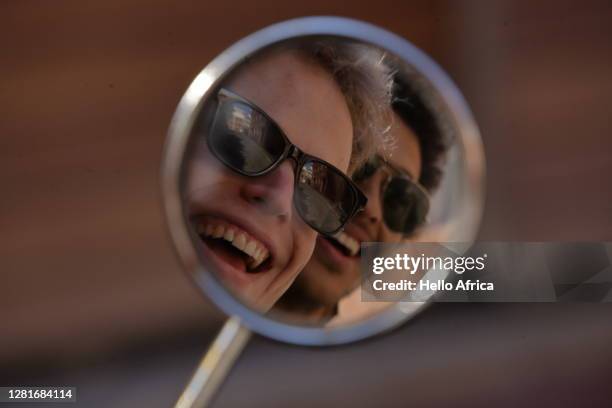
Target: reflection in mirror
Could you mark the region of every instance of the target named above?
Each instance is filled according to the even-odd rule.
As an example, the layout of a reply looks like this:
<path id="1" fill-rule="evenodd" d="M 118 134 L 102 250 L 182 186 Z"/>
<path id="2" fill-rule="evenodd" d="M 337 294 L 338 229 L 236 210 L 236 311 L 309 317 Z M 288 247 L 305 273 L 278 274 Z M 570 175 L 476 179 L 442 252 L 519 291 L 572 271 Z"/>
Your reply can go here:
<path id="1" fill-rule="evenodd" d="M 231 71 L 203 102 L 190 139 L 189 148 L 183 168 L 182 194 L 185 214 L 194 245 L 202 263 L 217 277 L 233 296 L 261 313 L 269 312 L 290 287 L 309 262 L 319 236 L 350 237 L 341 230 L 365 207 L 366 197 L 350 175 L 377 153 L 385 154 L 389 143 L 390 105 L 392 78 L 382 52 L 372 46 L 330 37 L 286 42 L 259 52 Z M 388 194 L 408 194 L 404 186 Z"/>
<path id="2" fill-rule="evenodd" d="M 340 327 L 366 319 L 395 304 L 388 302 L 360 302 L 360 244 L 366 242 L 397 243 L 407 241 L 436 242 L 469 240 L 478 220 L 464 211 L 473 196 L 466 199 L 466 145 L 452 132 L 458 125 L 451 121 L 438 92 L 409 63 L 371 44 L 329 36 L 316 36 L 282 42 L 254 53 L 227 73 L 206 94 L 190 134 L 182 169 L 181 194 L 186 222 L 200 263 L 226 288 L 227 292 L 251 309 L 281 322 L 307 327 Z M 402 307 L 412 313 L 419 308 L 414 304 Z"/>
<path id="3" fill-rule="evenodd" d="M 389 132 L 394 142 L 392 150 L 379 152 L 373 156 L 353 174 L 353 179 L 368 198 L 367 206 L 349 222 L 343 231 L 334 236 L 319 236 L 312 258 L 277 304 L 275 309 L 282 315 L 299 323 L 332 326 L 363 317 L 389 304 L 360 306 L 359 285 L 361 277 L 360 264 L 360 247 L 362 242 L 398 243 L 404 241 L 417 241 L 426 236 L 428 241 L 432 240 L 431 235 L 424 234 L 430 209 L 430 196 L 434 195 L 444 175 L 446 156 L 452 141 L 442 129 L 434 114 L 428 106 L 397 62 L 393 64 L 392 113 L 392 124 Z"/>

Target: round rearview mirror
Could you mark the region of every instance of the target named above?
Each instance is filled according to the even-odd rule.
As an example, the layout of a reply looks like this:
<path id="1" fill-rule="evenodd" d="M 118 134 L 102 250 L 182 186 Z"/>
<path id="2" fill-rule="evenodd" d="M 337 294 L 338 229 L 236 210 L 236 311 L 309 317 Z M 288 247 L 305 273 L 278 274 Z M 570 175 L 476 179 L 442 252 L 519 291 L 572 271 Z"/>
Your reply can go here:
<path id="1" fill-rule="evenodd" d="M 228 48 L 205 67 L 188 88 L 178 106 L 167 137 L 162 168 L 163 200 L 172 238 L 187 273 L 209 299 L 230 316 L 237 316 L 250 330 L 281 341 L 305 345 L 341 344 L 369 337 L 403 323 L 427 306 L 428 302 L 361 302 L 360 247 L 364 242 L 471 242 L 476 236 L 483 204 L 484 158 L 478 128 L 463 97 L 451 80 L 429 57 L 402 38 L 367 23 L 336 17 L 311 17 L 283 22 L 258 31 Z"/>

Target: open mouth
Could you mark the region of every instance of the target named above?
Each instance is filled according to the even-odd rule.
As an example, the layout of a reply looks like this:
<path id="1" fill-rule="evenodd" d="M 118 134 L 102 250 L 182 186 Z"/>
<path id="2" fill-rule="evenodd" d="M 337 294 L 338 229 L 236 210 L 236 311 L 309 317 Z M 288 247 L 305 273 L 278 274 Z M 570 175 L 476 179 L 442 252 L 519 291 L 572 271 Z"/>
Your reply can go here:
<path id="1" fill-rule="evenodd" d="M 336 248 L 340 250 L 345 256 L 354 257 L 358 256 L 360 253 L 360 243 L 350 235 L 344 232 L 341 232 L 332 237 L 327 238 L 330 243 Z"/>
<path id="2" fill-rule="evenodd" d="M 260 241 L 239 227 L 224 220 L 207 217 L 202 217 L 194 223 L 197 233 L 205 245 L 224 261 L 239 270 L 249 273 L 258 273 L 267 270 L 271 264 L 271 258 L 269 249 Z"/>

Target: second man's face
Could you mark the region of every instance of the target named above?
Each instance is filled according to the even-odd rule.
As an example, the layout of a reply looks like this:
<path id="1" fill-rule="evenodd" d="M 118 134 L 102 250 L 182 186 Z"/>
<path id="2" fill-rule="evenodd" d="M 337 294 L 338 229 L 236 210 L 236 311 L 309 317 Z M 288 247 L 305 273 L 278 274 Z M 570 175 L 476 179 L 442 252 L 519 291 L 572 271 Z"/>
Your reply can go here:
<path id="1" fill-rule="evenodd" d="M 401 233 L 393 231 L 384 223 L 381 192 L 389 174 L 380 168 L 370 177 L 357 184 L 369 199 L 365 210 L 358 214 L 352 222 L 347 225 L 338 242 L 319 236 L 316 247 L 311 260 L 298 278 L 297 284 L 312 298 L 329 307 L 335 306 L 340 299 L 355 288 L 360 278 L 360 258 L 358 252 L 361 242 L 399 242 L 405 238 Z M 406 173 L 414 180 L 418 180 L 421 172 L 421 160 L 420 147 L 417 136 L 395 113 L 391 132 L 396 144 L 388 161 L 395 167 Z"/>

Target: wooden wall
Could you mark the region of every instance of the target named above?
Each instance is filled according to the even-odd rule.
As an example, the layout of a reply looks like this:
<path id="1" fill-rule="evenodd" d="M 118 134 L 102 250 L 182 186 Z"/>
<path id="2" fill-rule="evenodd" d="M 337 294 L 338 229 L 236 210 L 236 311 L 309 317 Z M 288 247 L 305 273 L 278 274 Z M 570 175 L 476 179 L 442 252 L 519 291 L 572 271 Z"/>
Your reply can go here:
<path id="1" fill-rule="evenodd" d="M 4 1 L 0 7 L 0 263 L 0 362 L 18 362 L 38 357 L 67 359 L 115 348 L 138 339 L 218 325 L 221 315 L 202 299 L 183 274 L 169 240 L 161 210 L 158 176 L 163 140 L 174 108 L 192 78 L 211 58 L 242 36 L 273 22 L 304 15 L 344 15 L 369 21 L 402 35 L 433 56 L 461 87 L 481 127 L 488 160 L 487 204 L 481 237 L 490 240 L 563 240 L 612 238 L 612 139 L 610 132 L 612 73 L 612 9 L 609 2 L 509 1 L 418 2 L 376 1 L 331 2 L 318 0 L 298 3 L 282 1 L 67 1 L 23 1 Z"/>

